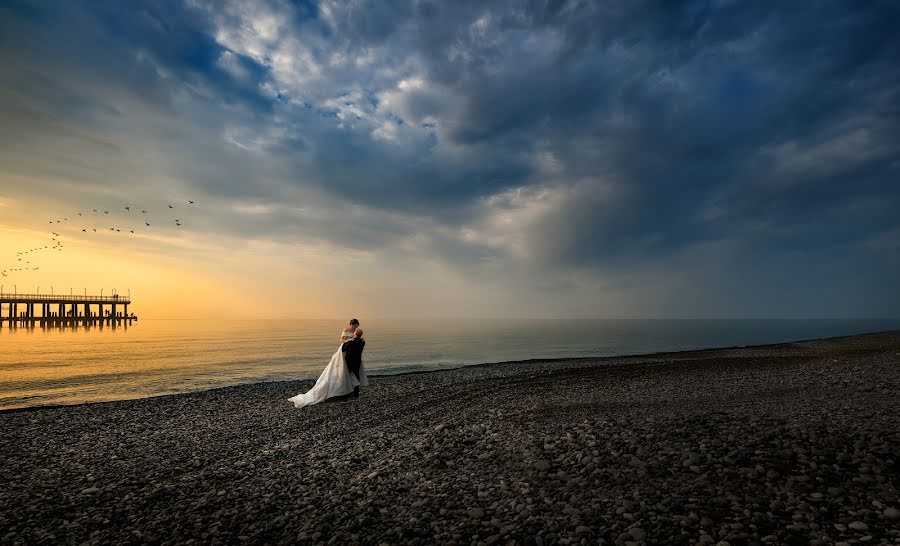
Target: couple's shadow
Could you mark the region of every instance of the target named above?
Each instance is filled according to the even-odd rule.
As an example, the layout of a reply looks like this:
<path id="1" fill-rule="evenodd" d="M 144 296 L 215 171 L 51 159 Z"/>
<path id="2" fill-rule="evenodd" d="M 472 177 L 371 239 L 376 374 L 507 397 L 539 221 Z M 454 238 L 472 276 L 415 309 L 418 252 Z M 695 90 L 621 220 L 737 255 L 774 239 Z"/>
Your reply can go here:
<path id="1" fill-rule="evenodd" d="M 359 401 L 360 397 L 358 393 L 351 392 L 347 394 L 338 396 L 330 397 L 323 402 L 326 404 L 330 404 L 346 402 Z"/>

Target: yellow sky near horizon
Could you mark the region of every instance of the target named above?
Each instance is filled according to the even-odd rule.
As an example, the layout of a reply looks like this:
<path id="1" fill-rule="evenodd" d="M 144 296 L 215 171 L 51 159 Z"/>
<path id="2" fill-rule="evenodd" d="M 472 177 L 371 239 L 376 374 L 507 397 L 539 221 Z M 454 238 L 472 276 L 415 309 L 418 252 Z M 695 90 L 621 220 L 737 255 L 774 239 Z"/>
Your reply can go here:
<path id="1" fill-rule="evenodd" d="M 125 210 L 112 216 L 78 217 L 74 209 L 57 202 L 51 207 L 37 205 L 35 198 L 14 198 L 0 193 L 0 269 L 7 269 L 7 276 L 0 279 L 4 292 L 41 293 L 110 294 L 115 287 L 120 295 L 131 291 L 133 303 L 129 310 L 144 318 L 344 318 L 348 316 L 417 316 L 466 315 L 468 310 L 493 298 L 499 303 L 507 296 L 486 285 L 476 288 L 464 277 L 428 260 L 401 264 L 393 258 L 313 241 L 278 241 L 249 237 L 242 238 L 164 226 L 130 233 L 131 223 L 120 233 L 81 225 L 122 224 L 129 216 Z M 55 232 L 63 250 L 53 250 Z M 8 271 L 20 267 L 40 268 L 36 270 Z M 40 249 L 28 254 L 15 254 L 34 248 Z M 10 177 L 5 177 L 6 187 L 11 187 Z M 182 220 L 190 227 L 191 217 Z"/>
<path id="2" fill-rule="evenodd" d="M 122 295 L 131 291 L 134 312 L 140 316 L 155 318 L 201 318 L 215 316 L 256 318 L 272 316 L 334 317 L 334 300 L 318 286 L 321 280 L 313 268 L 297 267 L 302 262 L 312 263 L 317 257 L 308 249 L 291 248 L 289 257 L 282 245 L 225 240 L 217 241 L 208 235 L 194 235 L 174 229 L 130 233 L 130 228 L 119 232 L 90 228 L 82 233 L 80 224 L 91 225 L 71 213 L 68 221 L 53 224 L 43 216 L 56 217 L 51 211 L 32 212 L 37 208 L 32 201 L 21 201 L 0 194 L 0 269 L 5 269 L 8 276 L 0 278 L 3 292 L 34 293 L 67 293 L 110 294 L 114 288 Z M 63 250 L 54 250 L 53 232 L 58 234 Z M 39 249 L 25 254 L 17 254 L 31 249 Z"/>

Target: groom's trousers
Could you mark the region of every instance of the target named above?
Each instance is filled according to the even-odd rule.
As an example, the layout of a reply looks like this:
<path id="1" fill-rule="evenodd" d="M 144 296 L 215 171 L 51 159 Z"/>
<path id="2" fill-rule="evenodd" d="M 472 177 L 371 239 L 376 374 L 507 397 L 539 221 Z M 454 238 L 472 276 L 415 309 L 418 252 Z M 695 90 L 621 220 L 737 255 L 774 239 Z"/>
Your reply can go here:
<path id="1" fill-rule="evenodd" d="M 359 362 L 355 366 L 349 363 L 348 364 L 348 368 L 351 373 L 359 380 Z M 360 388 L 359 386 L 354 387 L 353 397 L 359 397 Z"/>

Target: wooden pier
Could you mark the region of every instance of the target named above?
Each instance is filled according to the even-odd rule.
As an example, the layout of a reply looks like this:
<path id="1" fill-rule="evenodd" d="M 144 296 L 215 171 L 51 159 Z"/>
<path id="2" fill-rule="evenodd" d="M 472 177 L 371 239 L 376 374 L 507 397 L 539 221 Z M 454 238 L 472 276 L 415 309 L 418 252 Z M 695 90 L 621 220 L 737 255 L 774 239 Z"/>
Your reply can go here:
<path id="1" fill-rule="evenodd" d="M 128 306 L 131 302 L 130 298 L 119 295 L 105 296 L 88 296 L 29 294 L 5 294 L 0 294 L 0 328 L 5 324 L 11 328 L 20 326 L 29 327 L 41 326 L 46 327 L 109 325 L 113 327 L 123 324 L 127 327 L 133 320 L 137 320 L 136 316 L 128 314 Z"/>

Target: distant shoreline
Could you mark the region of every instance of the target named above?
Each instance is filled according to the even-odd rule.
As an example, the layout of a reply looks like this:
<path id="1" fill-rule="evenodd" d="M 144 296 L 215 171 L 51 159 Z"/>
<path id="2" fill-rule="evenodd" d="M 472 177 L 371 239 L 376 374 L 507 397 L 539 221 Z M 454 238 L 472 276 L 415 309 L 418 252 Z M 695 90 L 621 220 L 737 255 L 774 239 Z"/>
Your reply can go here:
<path id="1" fill-rule="evenodd" d="M 773 349 L 799 343 L 822 341 L 832 341 L 884 334 L 900 333 L 900 330 L 884 330 L 858 334 L 804 339 L 771 344 L 725 346 L 686 350 L 587 357 L 562 357 L 527 359 L 456 365 L 431 369 L 400 371 L 393 373 L 385 373 L 367 374 L 371 378 L 387 378 L 442 373 L 472 368 L 487 368 L 520 365 L 555 364 L 564 362 L 579 363 L 607 363 L 611 361 L 623 361 L 649 359 L 658 359 L 670 356 L 684 358 L 696 354 L 745 349 Z M 113 400 L 84 402 L 72 404 L 59 404 L 28 406 L 13 408 L 1 408 L 0 414 L 67 408 L 95 405 L 103 405 L 180 396 L 265 384 L 276 384 L 313 383 L 315 378 L 239 383 L 210 388 L 143 397 L 117 399 Z"/>

